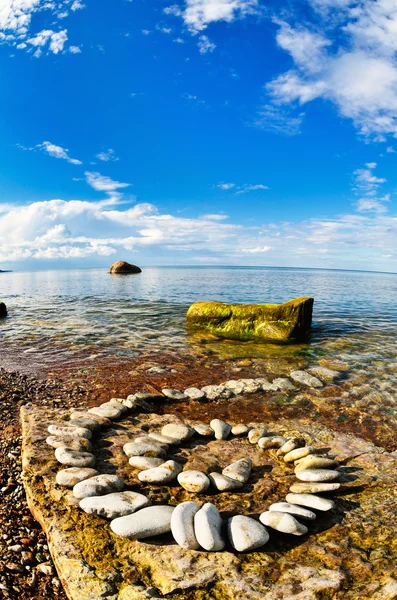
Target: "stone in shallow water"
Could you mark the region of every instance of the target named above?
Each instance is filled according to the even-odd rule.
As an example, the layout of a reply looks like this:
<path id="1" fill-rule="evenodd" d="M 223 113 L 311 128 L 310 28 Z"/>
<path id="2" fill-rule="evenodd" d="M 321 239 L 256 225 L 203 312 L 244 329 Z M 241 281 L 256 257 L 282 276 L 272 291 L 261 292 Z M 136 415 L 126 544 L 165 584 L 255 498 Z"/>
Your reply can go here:
<path id="1" fill-rule="evenodd" d="M 295 466 L 295 470 L 310 469 L 333 469 L 339 466 L 338 461 L 321 456 L 313 455 L 309 455 L 301 459 L 297 462 Z"/>
<path id="2" fill-rule="evenodd" d="M 254 444 L 258 443 L 259 439 L 267 435 L 266 434 L 267 430 L 264 428 L 252 428 L 248 433 L 248 437 L 250 444 Z"/>
<path id="3" fill-rule="evenodd" d="M 231 432 L 234 435 L 239 436 L 243 435 L 247 435 L 251 428 L 251 427 L 248 426 L 244 424 L 240 423 L 232 427 Z"/>
<path id="4" fill-rule="evenodd" d="M 281 532 L 299 536 L 306 534 L 308 531 L 307 527 L 300 523 L 291 515 L 287 513 L 282 512 L 270 511 L 266 511 L 259 516 L 260 520 L 263 524 L 268 526 L 276 530 Z"/>
<path id="5" fill-rule="evenodd" d="M 326 381 L 333 381 L 341 377 L 341 373 L 338 371 L 334 370 L 321 366 L 318 366 L 311 368 L 308 370 L 311 374 L 320 379 Z"/>
<path id="6" fill-rule="evenodd" d="M 50 436 L 46 439 L 46 443 L 52 447 L 55 448 L 61 447 L 68 448 L 82 452 L 83 451 L 91 452 L 92 448 L 92 445 L 89 439 L 82 438 L 66 435 L 63 436 Z"/>
<path id="7" fill-rule="evenodd" d="M 178 441 L 184 441 L 190 439 L 194 434 L 194 429 L 184 424 L 170 423 L 162 427 L 161 434 L 174 439 Z"/>
<path id="8" fill-rule="evenodd" d="M 323 384 L 318 378 L 311 375 L 305 371 L 301 370 L 298 370 L 291 372 L 290 377 L 295 381 L 303 385 L 313 388 L 322 388 Z"/>
<path id="9" fill-rule="evenodd" d="M 291 451 L 284 455 L 284 461 L 287 462 L 294 462 L 294 461 L 307 456 L 310 454 L 315 454 L 316 452 L 316 448 L 312 446 L 304 446 L 306 447 L 297 448 Z"/>
<path id="10" fill-rule="evenodd" d="M 216 472 L 211 472 L 208 476 L 212 485 L 219 491 L 228 491 L 238 489 L 242 488 L 244 484 L 240 482 L 224 475 Z"/>
<path id="11" fill-rule="evenodd" d="M 101 474 L 82 481 L 76 484 L 73 489 L 73 494 L 76 498 L 81 499 L 94 496 L 101 496 L 113 492 L 117 492 L 122 490 L 124 486 L 124 482 L 122 478 L 112 474 Z"/>
<path id="12" fill-rule="evenodd" d="M 87 429 L 88 429 L 94 433 L 99 431 L 101 427 L 98 421 L 97 420 L 84 417 L 79 417 L 81 418 L 71 418 L 69 422 L 71 426 L 76 427 L 81 427 Z"/>
<path id="13" fill-rule="evenodd" d="M 261 382 L 260 382 L 255 379 L 250 379 L 249 378 L 240 380 L 243 384 L 244 388 L 243 392 L 247 394 L 255 393 L 262 389 L 262 385 Z"/>
<path id="14" fill-rule="evenodd" d="M 193 550 L 198 549 L 200 545 L 197 540 L 194 529 L 194 518 L 196 514 L 200 509 L 200 505 L 195 502 L 183 502 L 176 507 L 172 514 L 171 521 L 171 531 L 174 538 L 178 545 L 185 549 L 189 549 Z"/>
<path id="15" fill-rule="evenodd" d="M 117 408 L 113 405 L 101 405 L 101 406 L 90 408 L 88 411 L 90 414 L 97 415 L 101 417 L 104 417 L 112 421 L 116 420 L 122 416 L 122 411 Z"/>
<path id="16" fill-rule="evenodd" d="M 292 382 L 287 378 L 277 378 L 272 381 L 274 386 L 276 386 L 278 390 L 288 391 L 292 391 L 296 390 L 296 386 L 294 386 Z"/>
<path id="17" fill-rule="evenodd" d="M 134 456 L 147 456 L 162 457 L 166 457 L 166 452 L 163 447 L 155 443 L 150 443 L 129 442 L 123 445 L 123 449 L 124 453 L 129 457 Z"/>
<path id="18" fill-rule="evenodd" d="M 64 469 L 58 472 L 56 476 L 56 483 L 63 487 L 72 488 L 78 483 L 84 480 L 94 476 L 99 472 L 92 468 L 87 468 L 69 467 L 71 468 Z"/>
<path id="19" fill-rule="evenodd" d="M 178 390 L 166 388 L 162 389 L 163 394 L 170 399 L 177 400 L 182 400 L 186 399 L 186 397 L 184 393 Z"/>
<path id="20" fill-rule="evenodd" d="M 304 494 L 289 493 L 286 497 L 286 501 L 292 504 L 296 504 L 323 511 L 327 511 L 332 509 L 335 507 L 335 503 L 332 500 L 311 494 L 303 493 Z"/>
<path id="21" fill-rule="evenodd" d="M 283 446 L 287 441 L 287 439 L 281 436 L 274 436 L 272 437 L 264 437 L 260 438 L 258 442 L 258 446 L 263 449 L 279 448 Z"/>
<path id="22" fill-rule="evenodd" d="M 194 430 L 200 435 L 206 437 L 212 437 L 214 434 L 214 432 L 210 426 L 206 424 L 202 424 L 200 423 L 193 426 Z"/>
<path id="23" fill-rule="evenodd" d="M 229 389 L 221 385 L 209 385 L 203 387 L 202 390 L 206 395 L 209 400 L 226 399 L 233 397 L 233 392 Z"/>
<path id="24" fill-rule="evenodd" d="M 316 520 L 316 514 L 309 510 L 300 506 L 296 505 L 286 502 L 280 502 L 272 504 L 269 508 L 269 512 L 284 512 L 307 519 L 312 520 Z"/>
<path id="25" fill-rule="evenodd" d="M 192 388 L 187 388 L 184 393 L 188 398 L 198 400 L 205 399 L 206 397 L 206 393 L 201 390 L 200 389 L 195 387 L 190 387 Z"/>
<path id="26" fill-rule="evenodd" d="M 176 445 L 178 444 L 178 440 L 169 436 L 162 435 L 161 433 L 156 432 L 152 432 L 148 434 L 148 438 L 155 441 L 161 443 L 164 448 L 168 448 L 168 445 Z"/>
<path id="27" fill-rule="evenodd" d="M 256 378 L 256 381 L 260 384 L 262 391 L 268 392 L 269 391 L 277 391 L 277 386 L 274 384 L 269 382 L 269 380 L 265 378 Z"/>
<path id="28" fill-rule="evenodd" d="M 243 381 L 239 380 L 228 380 L 230 381 L 226 381 L 223 385 L 228 389 L 232 391 L 235 395 L 239 395 L 243 393 L 245 388 Z"/>
<path id="29" fill-rule="evenodd" d="M 79 502 L 80 506 L 86 513 L 104 517 L 108 519 L 113 519 L 131 514 L 151 504 L 151 501 L 145 495 L 134 492 L 126 491 L 124 492 L 115 492 L 100 496 L 86 497 Z"/>
<path id="30" fill-rule="evenodd" d="M 225 543 L 221 535 L 222 519 L 216 506 L 210 503 L 206 503 L 202 507 L 194 516 L 194 529 L 196 538 L 201 547 L 208 551 L 219 551 L 223 549 L 225 545 Z"/>
<path id="31" fill-rule="evenodd" d="M 228 536 L 231 544 L 235 550 L 240 552 L 251 551 L 266 544 L 269 539 L 269 535 L 265 527 L 260 523 L 252 518 L 241 515 L 237 515 L 228 520 Z"/>
<path id="32" fill-rule="evenodd" d="M 329 483 L 313 483 L 315 482 L 309 483 L 298 482 L 291 485 L 290 490 L 291 492 L 299 494 L 301 493 L 306 494 L 312 494 L 337 490 L 340 488 L 340 483 L 335 482 Z"/>
<path id="33" fill-rule="evenodd" d="M 178 463 L 172 460 L 164 462 L 161 466 L 141 471 L 138 475 L 138 479 L 142 482 L 148 483 L 163 484 L 168 483 L 174 480 L 182 470 L 182 466 Z"/>
<path id="34" fill-rule="evenodd" d="M 144 508 L 132 514 L 112 520 L 110 526 L 113 532 L 118 535 L 131 539 L 142 539 L 166 533 L 171 530 L 171 520 L 174 509 L 174 507 L 166 505 L 159 505 Z"/>
<path id="35" fill-rule="evenodd" d="M 222 474 L 225 476 L 242 483 L 246 483 L 250 477 L 252 466 L 252 460 L 248 458 L 242 458 L 232 463 L 223 469 Z"/>
<path id="36" fill-rule="evenodd" d="M 295 474 L 298 479 L 305 482 L 323 482 L 332 481 L 338 478 L 340 474 L 340 472 L 334 470 L 322 469 L 304 469 L 300 470 L 296 470 Z"/>
<path id="37" fill-rule="evenodd" d="M 58 447 L 55 451 L 55 456 L 58 462 L 64 465 L 71 467 L 91 467 L 95 465 L 96 459 L 94 455 L 88 452 L 81 452 L 65 447 Z"/>
<path id="38" fill-rule="evenodd" d="M 287 454 L 293 450 L 297 448 L 304 447 L 306 443 L 304 439 L 298 437 L 294 437 L 287 440 L 284 445 L 281 446 L 277 452 L 277 455 L 283 455 Z"/>
<path id="39" fill-rule="evenodd" d="M 201 493 L 207 490 L 210 485 L 210 481 L 207 475 L 201 471 L 193 470 L 188 470 L 180 473 L 177 478 L 180 485 L 186 490 L 193 493 Z"/>
<path id="40" fill-rule="evenodd" d="M 227 423 L 219 419 L 213 419 L 210 423 L 210 427 L 213 429 L 215 436 L 216 439 L 220 440 L 227 439 L 231 431 L 231 426 Z"/>
<path id="41" fill-rule="evenodd" d="M 131 456 L 129 459 L 129 463 L 131 466 L 140 470 L 146 470 L 157 467 L 161 465 L 165 462 L 164 459 L 154 457 L 138 456 Z"/>
<path id="42" fill-rule="evenodd" d="M 89 429 L 81 427 L 66 426 L 54 425 L 50 425 L 48 428 L 48 432 L 52 435 L 59 436 L 63 436 L 68 435 L 74 437 L 82 437 L 88 439 L 92 439 L 92 433 Z"/>

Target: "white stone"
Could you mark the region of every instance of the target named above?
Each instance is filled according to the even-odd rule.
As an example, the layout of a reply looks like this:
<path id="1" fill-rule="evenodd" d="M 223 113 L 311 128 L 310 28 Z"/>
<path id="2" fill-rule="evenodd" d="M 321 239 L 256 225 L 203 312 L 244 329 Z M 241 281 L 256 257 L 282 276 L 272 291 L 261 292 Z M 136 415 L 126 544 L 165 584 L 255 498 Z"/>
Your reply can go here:
<path id="1" fill-rule="evenodd" d="M 250 477 L 252 466 L 252 460 L 248 458 L 242 458 L 232 463 L 223 469 L 222 474 L 225 476 L 242 483 L 246 483 Z"/>
<path id="2" fill-rule="evenodd" d="M 304 439 L 302 438 L 294 437 L 289 439 L 281 446 L 277 452 L 277 455 L 283 455 L 287 454 L 293 450 L 297 448 L 304 447 L 306 443 Z"/>
<path id="3" fill-rule="evenodd" d="M 315 366 L 317 367 L 310 368 L 308 371 L 313 375 L 324 381 L 333 381 L 340 378 L 342 374 L 338 371 L 333 370 L 322 366 Z"/>
<path id="4" fill-rule="evenodd" d="M 305 371 L 301 370 L 298 370 L 291 372 L 290 377 L 295 381 L 303 385 L 305 385 L 311 388 L 322 388 L 323 384 L 318 378 L 311 375 Z"/>
<path id="5" fill-rule="evenodd" d="M 310 483 L 296 482 L 290 486 L 290 491 L 297 494 L 314 494 L 318 493 L 334 491 L 340 488 L 340 483 L 335 482 L 329 483 L 320 483 L 322 482 L 314 483 Z"/>
<path id="6" fill-rule="evenodd" d="M 158 442 L 165 448 L 168 448 L 168 445 L 176 445 L 178 444 L 178 440 L 169 436 L 162 435 L 161 433 L 156 432 L 152 432 L 148 434 L 148 438 Z"/>
<path id="7" fill-rule="evenodd" d="M 120 410 L 122 414 L 124 414 L 128 412 L 128 408 L 124 403 L 124 399 L 118 398 L 113 398 L 108 402 L 101 405 L 102 406 L 113 406 L 119 410 Z"/>
<path id="8" fill-rule="evenodd" d="M 86 513 L 104 517 L 108 519 L 113 519 L 131 514 L 151 504 L 150 500 L 142 494 L 130 491 L 116 492 L 107 494 L 102 496 L 86 497 L 79 502 L 80 506 Z"/>
<path id="9" fill-rule="evenodd" d="M 81 452 L 65 447 L 59 447 L 55 449 L 55 457 L 59 463 L 71 467 L 91 467 L 95 465 L 96 459 L 94 455 L 88 452 Z"/>
<path id="10" fill-rule="evenodd" d="M 255 393 L 262 389 L 262 387 L 261 383 L 256 380 L 257 379 L 242 379 L 240 380 L 243 384 L 244 386 L 244 393 L 248 394 Z"/>
<path id="11" fill-rule="evenodd" d="M 76 418 L 71 418 L 69 422 L 72 427 L 81 427 L 87 429 L 88 429 L 94 433 L 99 431 L 101 427 L 99 422 L 97 420 L 88 418 L 86 417 L 80 417 Z"/>
<path id="12" fill-rule="evenodd" d="M 234 549 L 239 552 L 251 551 L 266 544 L 269 539 L 269 535 L 265 527 L 260 523 L 252 518 L 240 515 L 236 515 L 228 520 L 228 534 L 229 540 Z"/>
<path id="13" fill-rule="evenodd" d="M 292 382 L 287 378 L 275 378 L 272 383 L 278 390 L 287 391 L 292 391 L 296 390 L 296 386 L 294 386 Z"/>
<path id="14" fill-rule="evenodd" d="M 143 435 L 145 436 L 140 436 L 133 439 L 132 441 L 136 443 L 154 445 L 158 446 L 167 451 L 169 450 L 169 444 L 160 441 L 148 435 Z M 173 444 L 178 443 L 174 440 L 176 439 L 171 439 Z M 161 437 L 165 438 L 165 435 Z"/>
<path id="15" fill-rule="evenodd" d="M 286 497 L 286 501 L 292 504 L 296 504 L 323 511 L 327 511 L 333 509 L 336 504 L 332 500 L 311 494 L 303 493 L 304 494 L 289 493 Z"/>
<path id="16" fill-rule="evenodd" d="M 174 538 L 180 547 L 186 549 L 195 550 L 199 548 L 200 546 L 197 540 L 194 529 L 194 518 L 196 514 L 200 509 L 200 505 L 195 502 L 183 502 L 176 507 L 172 514 L 171 521 L 171 531 Z"/>
<path id="17" fill-rule="evenodd" d="M 82 451 L 91 452 L 92 446 L 90 440 L 73 436 L 67 435 L 62 436 L 50 436 L 46 438 L 46 443 L 52 447 L 55 448 L 61 447 L 68 448 L 82 452 Z"/>
<path id="18" fill-rule="evenodd" d="M 216 439 L 220 440 L 227 439 L 231 431 L 231 426 L 227 423 L 219 419 L 213 419 L 210 423 L 210 427 L 213 429 L 215 436 Z"/>
<path id="19" fill-rule="evenodd" d="M 48 432 L 52 435 L 59 436 L 64 436 L 66 435 L 74 437 L 82 437 L 88 439 L 92 439 L 92 433 L 89 429 L 81 427 L 69 426 L 50 425 L 48 428 Z"/>
<path id="20" fill-rule="evenodd" d="M 245 388 L 244 383 L 240 380 L 229 380 L 224 383 L 223 386 L 232 391 L 235 395 L 239 395 L 243 393 Z"/>
<path id="21" fill-rule="evenodd" d="M 266 511 L 260 515 L 259 519 L 263 524 L 281 532 L 299 536 L 306 534 L 308 531 L 307 527 L 300 523 L 291 515 L 287 513 L 282 512 L 270 511 Z"/>
<path id="22" fill-rule="evenodd" d="M 58 472 L 56 476 L 56 483 L 62 487 L 73 488 L 75 484 L 94 476 L 99 472 L 92 468 L 87 468 L 69 467 L 71 468 L 64 469 Z"/>
<path id="23" fill-rule="evenodd" d="M 184 393 L 178 390 L 168 388 L 164 388 L 163 390 L 162 388 L 162 393 L 168 398 L 174 400 L 182 400 L 186 399 L 186 397 Z"/>
<path id="24" fill-rule="evenodd" d="M 295 470 L 310 469 L 333 469 L 339 466 L 338 461 L 322 456 L 313 455 L 309 455 L 301 459 L 295 464 Z"/>
<path id="25" fill-rule="evenodd" d="M 101 417 L 104 417 L 112 421 L 116 420 L 122 416 L 122 411 L 117 408 L 116 406 L 107 404 L 108 405 L 103 405 L 96 407 L 91 408 L 87 411 L 91 414 L 97 415 Z"/>
<path id="26" fill-rule="evenodd" d="M 164 462 L 161 466 L 141 471 L 138 475 L 138 478 L 141 482 L 159 484 L 163 484 L 168 483 L 174 480 L 182 470 L 182 466 L 178 463 L 172 460 Z"/>
<path id="27" fill-rule="evenodd" d="M 73 494 L 76 498 L 80 499 L 93 496 L 101 496 L 113 492 L 118 492 L 122 490 L 124 486 L 124 481 L 116 475 L 110 474 L 100 474 L 102 475 L 97 475 L 78 483 L 73 487 Z"/>
<path id="28" fill-rule="evenodd" d="M 193 493 L 201 493 L 205 491 L 209 488 L 210 484 L 210 480 L 206 474 L 200 471 L 194 470 L 187 470 L 180 473 L 177 478 L 180 485 L 186 490 Z"/>
<path id="29" fill-rule="evenodd" d="M 269 508 L 269 512 L 285 512 L 294 515 L 296 515 L 309 520 L 316 520 L 316 514 L 309 510 L 300 506 L 296 505 L 286 502 L 279 502 L 272 504 Z"/>
<path id="30" fill-rule="evenodd" d="M 193 426 L 194 430 L 200 435 L 206 437 L 211 437 L 214 435 L 214 431 L 212 429 L 209 425 L 199 423 Z"/>
<path id="31" fill-rule="evenodd" d="M 233 396 L 233 392 L 229 389 L 221 385 L 209 385 L 203 387 L 202 390 L 206 395 L 207 398 L 211 400 L 224 399 L 229 398 Z"/>
<path id="32" fill-rule="evenodd" d="M 201 547 L 208 551 L 219 551 L 223 549 L 225 545 L 225 543 L 221 536 L 222 520 L 218 510 L 215 505 L 206 502 L 202 507 L 194 516 L 194 529 L 196 538 Z"/>
<path id="33" fill-rule="evenodd" d="M 146 443 L 129 442 L 123 445 L 123 451 L 128 457 L 133 456 L 147 456 L 162 457 L 166 457 L 166 451 L 159 444 L 151 443 L 152 444 Z"/>
<path id="34" fill-rule="evenodd" d="M 266 435 L 266 431 L 268 431 L 264 428 L 252 428 L 248 433 L 248 437 L 250 444 L 254 444 L 258 443 L 259 439 L 260 439 Z"/>
<path id="35" fill-rule="evenodd" d="M 157 467 L 161 465 L 165 462 L 164 459 L 154 457 L 138 456 L 131 456 L 129 459 L 129 464 L 133 467 L 140 470 L 146 470 Z"/>
<path id="36" fill-rule="evenodd" d="M 231 430 L 231 433 L 236 436 L 245 435 L 250 431 L 251 427 L 248 426 L 244 424 L 238 424 L 234 426 L 233 426 Z"/>
<path id="37" fill-rule="evenodd" d="M 256 381 L 260 384 L 262 391 L 268 392 L 269 391 L 277 391 L 277 386 L 272 383 L 271 383 L 265 378 L 256 378 Z"/>
<path id="38" fill-rule="evenodd" d="M 285 444 L 287 440 L 287 439 L 281 436 L 274 436 L 272 437 L 264 437 L 260 438 L 258 442 L 258 446 L 263 449 L 279 448 Z"/>
<path id="39" fill-rule="evenodd" d="M 295 473 L 296 477 L 301 481 L 308 482 L 323 482 L 332 481 L 338 478 L 340 474 L 338 471 L 326 469 L 304 469 L 300 470 L 296 470 Z"/>
<path id="40" fill-rule="evenodd" d="M 174 507 L 166 505 L 159 505 L 157 506 L 150 506 L 142 509 L 133 514 L 118 518 L 111 521 L 110 526 L 113 532 L 118 535 L 131 539 L 142 539 L 166 533 L 171 530 L 171 520 L 174 509 Z"/>
<path id="41" fill-rule="evenodd" d="M 222 491 L 227 491 L 239 489 L 244 485 L 239 481 L 235 480 L 222 474 L 215 472 L 211 472 L 208 476 L 212 485 L 219 491 L 224 492 Z"/>
<path id="42" fill-rule="evenodd" d="M 195 387 L 190 387 L 192 388 L 187 388 L 184 392 L 185 395 L 189 398 L 195 400 L 201 400 L 206 398 L 206 393 L 201 390 L 200 389 Z"/>
<path id="43" fill-rule="evenodd" d="M 187 425 L 178 423 L 170 423 L 162 427 L 161 434 L 174 439 L 178 441 L 184 441 L 190 439 L 194 434 L 194 429 Z"/>
<path id="44" fill-rule="evenodd" d="M 294 461 L 309 455 L 310 454 L 315 454 L 317 450 L 316 449 L 315 447 L 311 446 L 305 446 L 303 447 L 294 449 L 284 455 L 284 461 L 287 462 L 294 462 Z"/>

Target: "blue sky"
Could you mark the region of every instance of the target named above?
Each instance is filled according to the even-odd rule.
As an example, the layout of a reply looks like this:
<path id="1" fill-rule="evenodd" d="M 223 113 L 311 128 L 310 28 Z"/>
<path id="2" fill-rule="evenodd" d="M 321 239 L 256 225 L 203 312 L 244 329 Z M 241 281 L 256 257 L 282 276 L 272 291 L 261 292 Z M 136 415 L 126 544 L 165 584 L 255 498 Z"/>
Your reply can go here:
<path id="1" fill-rule="evenodd" d="M 258 0 L 114 0 L 110 3 L 102 0 L 0 0 L 0 126 L 0 269 L 106 266 L 119 258 L 140 264 L 255 265 L 343 268 L 397 271 L 396 165 L 397 159 L 397 2 L 389 0 L 313 0 L 265 2 Z"/>

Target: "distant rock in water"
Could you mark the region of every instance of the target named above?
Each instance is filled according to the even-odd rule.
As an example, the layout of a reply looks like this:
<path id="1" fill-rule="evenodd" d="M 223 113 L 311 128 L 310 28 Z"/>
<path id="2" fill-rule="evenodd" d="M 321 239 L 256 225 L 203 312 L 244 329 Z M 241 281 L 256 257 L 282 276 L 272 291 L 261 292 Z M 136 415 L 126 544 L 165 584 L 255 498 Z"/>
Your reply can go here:
<path id="1" fill-rule="evenodd" d="M 286 342 L 287 341 L 305 339 L 310 331 L 312 319 L 313 299 L 308 297 L 301 297 L 282 304 L 229 304 L 218 302 L 197 302 L 190 306 L 187 315 L 187 323 L 190 328 L 205 329 L 219 337 L 230 339 Z"/>
<path id="2" fill-rule="evenodd" d="M 113 263 L 109 270 L 110 275 L 111 274 L 124 274 L 137 273 L 141 273 L 141 269 L 137 266 L 136 266 L 124 261 L 118 261 L 114 263 Z"/>
<path id="3" fill-rule="evenodd" d="M 7 309 L 5 303 L 1 302 L 0 303 L 0 318 L 3 317 L 7 316 Z"/>

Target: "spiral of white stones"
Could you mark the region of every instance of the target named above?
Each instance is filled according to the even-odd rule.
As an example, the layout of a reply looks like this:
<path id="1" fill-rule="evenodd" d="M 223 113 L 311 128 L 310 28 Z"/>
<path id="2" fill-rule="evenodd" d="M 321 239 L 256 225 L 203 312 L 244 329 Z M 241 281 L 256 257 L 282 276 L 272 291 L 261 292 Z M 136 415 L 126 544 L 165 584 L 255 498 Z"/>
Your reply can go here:
<path id="1" fill-rule="evenodd" d="M 239 424 L 234 426 L 215 418 L 209 425 L 201 423 L 192 427 L 181 423 L 168 423 L 159 432 L 152 432 L 126 443 L 123 448 L 131 466 L 139 470 L 138 478 L 142 482 L 159 485 L 177 481 L 187 492 L 204 493 L 211 485 L 220 492 L 242 488 L 250 476 L 252 461 L 247 457 L 228 465 L 221 473 L 206 473 L 190 470 L 184 471 L 180 464 L 166 457 L 170 445 L 177 446 L 196 435 L 224 440 L 231 434 L 235 436 L 248 436 L 249 442 L 263 449 L 277 448 L 277 455 L 283 458 L 285 463 L 294 465 L 297 481 L 292 485 L 285 501 L 273 504 L 256 519 L 242 515 L 233 516 L 226 524 L 227 536 L 233 548 L 240 552 L 253 550 L 266 544 L 269 539 L 268 527 L 277 531 L 298 536 L 306 534 L 309 529 L 297 519 L 309 521 L 316 519 L 316 513 L 309 509 L 328 511 L 334 507 L 334 501 L 314 494 L 337 490 L 341 485 L 336 481 L 341 473 L 337 469 L 339 463 L 312 446 L 307 446 L 303 438 L 288 438 L 268 435 L 265 429 Z M 171 531 L 176 542 L 184 549 L 204 549 L 208 551 L 221 551 L 225 545 L 223 521 L 216 506 L 211 503 L 183 502 L 175 507 L 163 505 L 150 506 L 151 502 L 144 494 L 124 490 L 124 481 L 115 474 L 100 474 L 94 468 L 96 461 L 90 440 L 100 429 L 119 419 L 129 409 L 150 408 L 144 399 L 135 394 L 125 400 L 113 399 L 86 412 L 74 411 L 68 425 L 49 425 L 47 443 L 55 448 L 55 458 L 67 468 L 58 472 L 56 479 L 58 485 L 73 489 L 73 495 L 80 500 L 80 506 L 85 512 L 109 518 L 112 532 L 130 539 L 144 539 Z"/>

